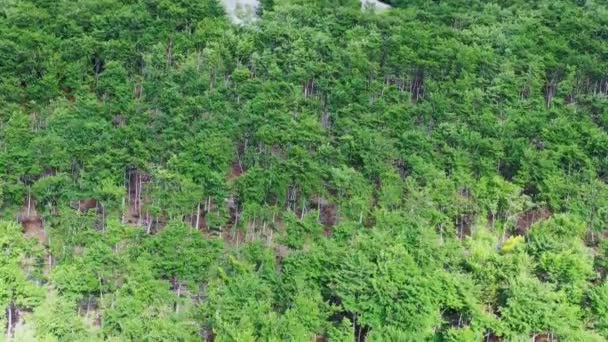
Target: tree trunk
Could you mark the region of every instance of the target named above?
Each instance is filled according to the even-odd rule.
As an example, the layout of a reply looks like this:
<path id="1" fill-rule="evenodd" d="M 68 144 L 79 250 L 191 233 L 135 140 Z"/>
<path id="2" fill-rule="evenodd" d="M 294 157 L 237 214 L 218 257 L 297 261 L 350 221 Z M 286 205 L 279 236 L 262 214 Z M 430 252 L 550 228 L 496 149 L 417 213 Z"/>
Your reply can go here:
<path id="1" fill-rule="evenodd" d="M 303 220 L 304 214 L 305 216 L 306 207 L 304 203 L 302 205 L 302 209 L 300 217 L 300 220 Z"/>
<path id="2" fill-rule="evenodd" d="M 151 233 L 152 221 L 150 218 L 151 217 L 148 217 L 147 224 L 146 233 L 149 235 Z"/>
<path id="3" fill-rule="evenodd" d="M 236 209 L 235 220 L 234 224 L 232 228 L 234 229 L 238 227 L 239 220 L 240 216 L 240 214 L 238 210 L 238 205 Z"/>
<path id="4" fill-rule="evenodd" d="M 103 300 L 102 282 L 102 280 L 101 276 L 98 276 L 99 283 L 100 287 L 100 299 Z"/>
<path id="5" fill-rule="evenodd" d="M 7 342 L 10 342 L 12 337 L 12 324 L 13 326 L 12 317 L 12 303 L 10 303 L 7 308 L 7 318 L 8 322 L 6 334 Z"/>
<path id="6" fill-rule="evenodd" d="M 128 190 L 127 194 L 129 209 L 129 216 L 133 209 L 132 207 L 131 194 L 131 171 L 127 171 L 128 174 L 127 189 Z"/>
<path id="7" fill-rule="evenodd" d="M 137 205 L 138 211 L 138 215 L 141 225 L 142 215 L 142 206 L 141 202 L 142 198 L 142 192 L 143 182 L 141 178 L 141 175 L 138 174 L 138 178 L 137 176 L 138 182 L 138 190 L 139 188 L 137 200 L 138 204 Z"/>
<path id="8" fill-rule="evenodd" d="M 101 209 L 101 216 L 102 214 L 101 223 L 101 227 L 102 233 L 105 232 L 105 208 L 101 202 L 97 202 L 99 207 L 96 206 L 95 211 L 96 209 L 96 215 L 98 215 L 98 211 L 100 207 Z"/>
<path id="9" fill-rule="evenodd" d="M 181 284 L 178 280 L 177 285 L 177 296 L 178 298 L 176 303 L 175 312 L 177 315 L 179 312 L 179 300 L 181 293 Z"/>
<path id="10" fill-rule="evenodd" d="M 269 239 L 267 243 L 269 245 L 273 244 L 272 243 L 273 239 L 273 231 L 271 228 L 270 233 Z"/>
<path id="11" fill-rule="evenodd" d="M 121 224 L 125 224 L 125 199 L 123 196 L 122 200 L 122 204 L 121 208 L 122 206 L 121 212 L 122 210 L 121 220 Z"/>
<path id="12" fill-rule="evenodd" d="M 27 207 L 27 213 L 28 219 L 31 215 L 31 187 L 28 186 L 28 190 Z"/>
<path id="13" fill-rule="evenodd" d="M 52 259 L 52 255 L 50 249 L 51 248 L 47 249 L 48 257 L 48 263 L 49 273 L 52 269 L 53 264 Z M 48 237 L 47 242 L 49 247 L 51 244 L 51 237 L 47 235 Z"/>
<path id="14" fill-rule="evenodd" d="M 90 306 L 91 296 L 88 296 L 86 312 L 85 317 L 87 321 L 88 321 L 90 309 Z"/>
<path id="15" fill-rule="evenodd" d="M 200 201 L 197 206 L 197 213 L 195 226 L 197 230 L 199 230 L 200 218 Z"/>

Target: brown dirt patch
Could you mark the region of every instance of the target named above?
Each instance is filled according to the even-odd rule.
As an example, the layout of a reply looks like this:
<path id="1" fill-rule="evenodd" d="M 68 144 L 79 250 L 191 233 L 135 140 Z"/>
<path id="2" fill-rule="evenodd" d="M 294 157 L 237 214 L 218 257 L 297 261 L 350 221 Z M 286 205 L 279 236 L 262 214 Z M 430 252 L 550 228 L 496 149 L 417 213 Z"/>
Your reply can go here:
<path id="1" fill-rule="evenodd" d="M 516 225 L 516 233 L 519 235 L 526 235 L 530 229 L 532 225 L 539 222 L 547 219 L 552 216 L 552 212 L 545 208 L 540 208 L 538 209 L 533 209 L 526 212 L 519 216 Z"/>
<path id="2" fill-rule="evenodd" d="M 18 217 L 18 222 L 22 225 L 23 231 L 25 236 L 29 238 L 34 238 L 38 240 L 41 245 L 46 245 L 48 241 L 47 235 L 44 229 L 44 225 L 42 219 L 39 215 L 36 209 L 36 204 L 34 199 L 28 198 L 26 202 L 22 208 L 20 213 Z"/>

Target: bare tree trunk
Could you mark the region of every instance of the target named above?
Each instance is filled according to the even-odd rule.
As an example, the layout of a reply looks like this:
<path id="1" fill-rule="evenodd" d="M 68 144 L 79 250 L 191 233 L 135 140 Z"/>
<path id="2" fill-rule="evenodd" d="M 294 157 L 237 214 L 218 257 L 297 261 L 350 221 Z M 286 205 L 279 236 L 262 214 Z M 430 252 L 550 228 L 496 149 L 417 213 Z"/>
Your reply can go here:
<path id="1" fill-rule="evenodd" d="M 318 201 L 317 204 L 317 220 L 320 220 L 320 201 Z"/>
<path id="2" fill-rule="evenodd" d="M 199 230 L 200 218 L 200 201 L 197 206 L 197 211 L 195 225 L 196 229 Z"/>
<path id="3" fill-rule="evenodd" d="M 100 299 L 103 300 L 103 294 L 102 287 L 103 283 L 102 285 L 102 280 L 101 276 L 98 276 L 98 279 L 100 287 Z"/>
<path id="4" fill-rule="evenodd" d="M 197 51 L 197 61 L 196 70 L 198 74 L 200 71 L 200 66 L 202 61 L 201 60 L 201 51 L 199 51 L 201 50 Z"/>
<path id="5" fill-rule="evenodd" d="M 134 176 L 135 176 L 135 187 L 134 192 L 135 190 L 135 195 L 133 200 L 135 208 L 134 209 L 137 216 L 137 224 L 141 226 L 141 215 L 139 205 L 139 184 L 138 173 L 136 172 Z"/>
<path id="6" fill-rule="evenodd" d="M 238 206 L 237 205 L 235 216 L 235 220 L 234 224 L 232 228 L 234 229 L 238 227 L 239 220 L 240 216 L 240 214 L 238 210 Z"/>
<path id="7" fill-rule="evenodd" d="M 129 214 L 130 217 L 132 212 L 133 212 L 131 196 L 131 172 L 129 169 L 127 172 L 127 199 Z"/>
<path id="8" fill-rule="evenodd" d="M 87 321 L 89 317 L 90 307 L 91 296 L 88 296 L 87 305 L 87 306 L 85 317 Z"/>
<path id="9" fill-rule="evenodd" d="M 28 190 L 27 207 L 27 216 L 30 217 L 31 215 L 31 187 L 28 186 Z"/>
<path id="10" fill-rule="evenodd" d="M 302 209 L 300 217 L 300 220 L 303 220 L 304 214 L 305 216 L 306 207 L 304 203 L 302 205 Z"/>
<path id="11" fill-rule="evenodd" d="M 353 336 L 357 337 L 356 336 L 356 320 L 357 318 L 355 313 L 353 316 Z M 359 342 L 357 338 L 356 342 Z"/>
<path id="12" fill-rule="evenodd" d="M 126 202 L 125 204 L 125 199 L 123 196 L 122 201 L 122 205 L 121 212 L 122 210 L 121 220 L 121 224 L 125 224 L 125 208 L 126 210 L 125 206 Z"/>
<path id="13" fill-rule="evenodd" d="M 148 214 L 147 223 L 146 233 L 149 235 L 151 232 L 152 222 L 152 218 L 151 220 L 148 213 L 147 216 Z"/>
<path id="14" fill-rule="evenodd" d="M 463 237 L 463 219 L 462 214 L 460 219 L 459 226 L 459 238 L 462 239 Z"/>
<path id="15" fill-rule="evenodd" d="M 267 242 L 268 245 L 272 244 L 273 238 L 273 229 L 271 229 L 270 232 L 269 240 Z"/>
<path id="16" fill-rule="evenodd" d="M 177 284 L 178 288 L 177 289 L 177 293 L 178 301 L 176 302 L 175 313 L 178 314 L 179 312 L 179 300 L 181 293 L 181 284 L 178 280 Z"/>
<path id="17" fill-rule="evenodd" d="M 140 176 L 138 172 L 138 178 L 137 176 L 138 182 L 138 186 L 139 190 L 137 199 L 138 203 L 137 208 L 138 206 L 138 215 L 141 225 L 142 215 L 142 192 L 143 182 L 141 178 L 141 174 Z"/>
<path id="18" fill-rule="evenodd" d="M 51 255 L 49 251 L 48 257 L 48 261 L 49 273 L 52 269 L 53 263 L 52 257 L 52 253 Z M 50 238 L 48 239 L 50 240 Z M 50 245 L 50 241 L 49 242 Z"/>
<path id="19" fill-rule="evenodd" d="M 8 342 L 10 342 L 12 337 L 12 324 L 13 326 L 12 317 L 12 303 L 8 304 L 7 313 L 8 324 L 6 333 L 7 341 Z"/>

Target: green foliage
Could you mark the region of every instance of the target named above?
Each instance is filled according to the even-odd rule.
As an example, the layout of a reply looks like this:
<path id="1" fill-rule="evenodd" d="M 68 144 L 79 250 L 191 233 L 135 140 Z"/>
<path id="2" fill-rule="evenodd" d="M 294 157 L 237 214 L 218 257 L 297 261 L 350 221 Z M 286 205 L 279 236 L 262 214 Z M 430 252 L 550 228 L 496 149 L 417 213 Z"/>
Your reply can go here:
<path id="1" fill-rule="evenodd" d="M 75 305 L 64 299 L 51 291 L 47 296 L 46 301 L 34 311 L 32 315 L 32 319 L 35 325 L 35 331 L 36 339 L 40 341 L 78 341 L 87 340 L 91 341 L 100 340 L 97 336 L 96 332 L 88 327 L 85 323 L 82 318 L 77 315 L 75 311 Z"/>
<path id="2" fill-rule="evenodd" d="M 502 306 L 500 308 L 500 312 L 503 317 L 503 321 L 508 332 L 514 336 L 528 336 L 533 333 L 544 332 L 553 332 L 558 336 L 566 338 L 576 333 L 582 326 L 580 309 L 568 303 L 565 295 L 561 292 L 557 291 L 549 285 L 542 283 L 536 279 L 523 276 L 512 280 L 501 295 Z"/>
<path id="3" fill-rule="evenodd" d="M 261 0 L 256 19 L 234 26 L 218 0 L 58 1 L 0 0 L 0 301 L 3 335 L 14 340 L 83 341 L 107 340 L 186 341 L 214 338 L 219 341 L 307 341 L 323 337 L 338 341 L 367 340 L 390 341 L 427 340 L 470 341 L 501 337 L 507 340 L 550 339 L 590 341 L 608 338 L 606 275 L 608 271 L 608 139 L 607 8 L 604 1 L 462 1 L 391 0 L 387 11 L 362 10 L 359 0 Z"/>
<path id="4" fill-rule="evenodd" d="M 162 232 L 151 239 L 144 245 L 147 252 L 146 257 L 153 261 L 153 267 L 159 276 L 166 279 L 179 279 L 180 281 L 191 282 L 197 284 L 205 280 L 210 266 L 217 260 L 220 255 L 222 248 L 221 241 L 204 239 L 201 234 L 182 224 L 169 224 Z M 189 261 L 184 264 L 184 260 Z"/>
<path id="5" fill-rule="evenodd" d="M 153 267 L 148 260 L 138 259 L 129 266 L 129 274 L 131 275 L 119 289 L 104 299 L 103 306 L 105 314 L 104 319 L 103 333 L 106 338 L 114 338 L 120 340 L 135 340 L 154 341 L 167 340 L 190 341 L 196 340 L 197 330 L 197 324 L 193 322 L 187 313 L 181 313 L 174 309 L 174 305 L 180 305 L 179 299 L 170 290 L 167 282 L 154 278 Z"/>
<path id="6" fill-rule="evenodd" d="M 21 307 L 29 309 L 38 305 L 45 295 L 42 289 L 36 286 L 34 281 L 38 275 L 35 273 L 35 267 L 41 258 L 40 249 L 31 241 L 24 239 L 18 226 L 12 222 L 0 221 L 0 247 L 1 251 L 0 258 L 0 304 L 3 308 L 9 305 L 17 305 Z"/>
<path id="7" fill-rule="evenodd" d="M 501 249 L 502 253 L 508 253 L 512 251 L 519 246 L 524 242 L 524 238 L 521 236 L 515 236 L 510 238 L 506 241 Z"/>
<path id="8" fill-rule="evenodd" d="M 590 291 L 589 297 L 591 304 L 591 311 L 593 319 L 593 323 L 596 330 L 601 333 L 604 337 L 608 336 L 608 284 L 605 280 L 604 282 Z"/>

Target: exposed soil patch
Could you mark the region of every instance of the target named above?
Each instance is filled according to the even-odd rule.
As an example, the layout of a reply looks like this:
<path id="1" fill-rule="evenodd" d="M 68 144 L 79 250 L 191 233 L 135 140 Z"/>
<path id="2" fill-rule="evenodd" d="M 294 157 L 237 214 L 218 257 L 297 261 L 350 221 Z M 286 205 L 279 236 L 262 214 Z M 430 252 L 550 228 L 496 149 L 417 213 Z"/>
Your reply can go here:
<path id="1" fill-rule="evenodd" d="M 206 212 L 201 210 L 200 211 L 194 214 L 184 216 L 184 220 L 183 221 L 193 227 L 200 231 L 204 231 L 207 229 L 206 218 L 205 220 Z"/>
<path id="2" fill-rule="evenodd" d="M 337 210 L 337 206 L 326 199 L 322 197 L 314 197 L 310 200 L 309 207 L 318 209 L 319 215 L 319 221 L 325 228 L 327 234 L 327 230 L 331 230 L 331 228 L 337 224 L 338 219 Z"/>
<path id="3" fill-rule="evenodd" d="M 81 213 L 83 213 L 87 212 L 91 209 L 96 209 L 98 212 L 101 208 L 100 207 L 100 203 L 95 199 L 93 198 L 89 198 L 91 199 L 85 199 L 77 201 L 71 203 L 71 207 Z"/>
<path id="4" fill-rule="evenodd" d="M 501 342 L 505 339 L 503 337 L 499 336 L 498 336 L 494 333 L 492 332 L 485 336 L 485 342 Z"/>
<path id="5" fill-rule="evenodd" d="M 526 235 L 530 229 L 532 225 L 536 223 L 549 218 L 552 216 L 552 212 L 547 209 L 543 208 L 533 209 L 526 212 L 519 216 L 516 225 L 516 233 L 519 235 Z"/>
<path id="6" fill-rule="evenodd" d="M 42 219 L 39 215 L 36 209 L 36 204 L 34 199 L 30 196 L 27 197 L 26 202 L 22 208 L 20 213 L 18 217 L 18 222 L 22 225 L 23 231 L 25 236 L 29 238 L 36 238 L 41 245 L 46 245 L 48 241 L 47 235 L 44 229 L 44 225 Z"/>
<path id="7" fill-rule="evenodd" d="M 472 235 L 472 227 L 474 223 L 475 219 L 475 215 L 473 214 L 461 214 L 456 220 L 455 224 L 458 230 L 457 232 L 458 234 L 459 239 L 463 239 Z"/>
<path id="8" fill-rule="evenodd" d="M 230 180 L 234 180 L 242 175 L 245 171 L 241 164 L 237 161 L 232 163 L 229 170 L 229 174 L 228 179 Z"/>
<path id="9" fill-rule="evenodd" d="M 291 253 L 291 251 L 288 246 L 284 245 L 278 245 L 275 249 L 275 257 L 276 271 L 281 273 L 282 269 L 282 263 L 283 259 L 287 258 Z"/>

